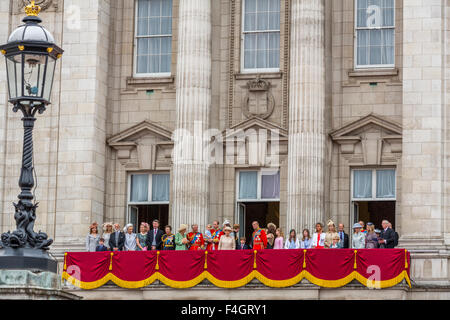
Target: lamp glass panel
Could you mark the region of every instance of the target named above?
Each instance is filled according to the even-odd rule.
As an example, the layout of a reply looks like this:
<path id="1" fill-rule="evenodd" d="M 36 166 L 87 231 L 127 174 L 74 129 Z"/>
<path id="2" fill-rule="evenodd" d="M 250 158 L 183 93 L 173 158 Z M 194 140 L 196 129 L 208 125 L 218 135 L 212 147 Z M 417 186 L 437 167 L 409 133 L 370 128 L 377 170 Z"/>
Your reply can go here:
<path id="1" fill-rule="evenodd" d="M 10 57 L 6 57 L 7 74 L 8 80 L 8 88 L 9 98 L 12 99 L 17 97 L 18 93 L 17 87 L 16 66 L 16 62 Z"/>
<path id="2" fill-rule="evenodd" d="M 22 96 L 22 54 L 18 54 L 10 56 L 6 57 L 7 62 L 8 78 L 9 91 L 10 95 L 10 99 L 14 99 L 18 97 Z"/>
<path id="3" fill-rule="evenodd" d="M 43 92 L 41 97 L 50 102 L 52 88 L 53 84 L 55 68 L 56 63 L 56 59 L 53 58 L 49 56 L 46 68 L 47 70 L 45 75 Z"/>
<path id="4" fill-rule="evenodd" d="M 45 55 L 29 54 L 24 54 L 24 69 L 23 73 L 24 81 L 24 96 L 29 97 L 40 98 L 42 95 L 42 82 L 43 84 L 46 57 Z"/>

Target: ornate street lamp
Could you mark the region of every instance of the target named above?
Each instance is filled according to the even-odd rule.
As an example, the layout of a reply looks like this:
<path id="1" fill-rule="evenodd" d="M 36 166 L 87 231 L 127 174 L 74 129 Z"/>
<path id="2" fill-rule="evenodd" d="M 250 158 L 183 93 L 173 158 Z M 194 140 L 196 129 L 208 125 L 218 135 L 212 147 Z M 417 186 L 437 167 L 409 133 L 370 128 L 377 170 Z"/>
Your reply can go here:
<path id="1" fill-rule="evenodd" d="M 1 53 L 5 56 L 6 62 L 9 102 L 14 105 L 13 112 L 21 111 L 23 115 L 24 136 L 22 165 L 19 183 L 21 190 L 18 203 L 14 205 L 17 230 L 2 234 L 0 243 L 3 248 L 0 252 L 0 268 L 14 268 L 43 270 L 56 272 L 56 262 L 50 258 L 46 251 L 53 242 L 44 232 L 34 232 L 37 204 L 33 201 L 34 197 L 32 191 L 35 184 L 33 174 L 33 141 L 32 134 L 36 113 L 42 114 L 50 103 L 51 94 L 56 62 L 62 56 L 63 50 L 57 46 L 51 33 L 40 25 L 42 21 L 38 16 L 41 8 L 32 1 L 30 5 L 26 6 L 25 11 L 27 15 L 23 20 L 24 24 L 12 32 L 8 40 L 7 44 L 0 46 Z"/>

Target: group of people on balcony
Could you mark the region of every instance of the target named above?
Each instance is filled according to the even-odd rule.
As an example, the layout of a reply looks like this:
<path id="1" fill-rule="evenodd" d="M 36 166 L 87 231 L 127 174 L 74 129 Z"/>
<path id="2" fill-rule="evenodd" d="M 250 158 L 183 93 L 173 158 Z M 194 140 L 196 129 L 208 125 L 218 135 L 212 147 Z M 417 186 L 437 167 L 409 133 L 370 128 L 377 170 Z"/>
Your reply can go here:
<path id="1" fill-rule="evenodd" d="M 337 230 L 333 221 L 327 221 L 327 232 L 323 232 L 323 224 L 319 222 L 315 225 L 315 231 L 311 237 L 308 229 L 303 230 L 301 237 L 297 237 L 295 229 L 290 230 L 289 236 L 285 238 L 281 229 L 276 227 L 274 223 L 269 223 L 266 228 L 261 228 L 257 221 L 252 222 L 253 232 L 252 237 L 248 243 L 244 236 L 239 237 L 240 225 L 234 224 L 232 228 L 230 221 L 225 221 L 220 229 L 220 221 L 215 221 L 207 226 L 207 230 L 203 233 L 199 232 L 197 223 L 191 226 L 191 232 L 187 232 L 189 227 L 183 223 L 174 234 L 170 225 L 165 226 L 164 231 L 160 229 L 160 224 L 158 220 L 154 220 L 151 228 L 148 223 L 141 222 L 138 234 L 133 231 L 133 225 L 128 223 L 122 231 L 119 224 L 103 223 L 103 233 L 100 237 L 97 222 L 92 223 L 89 234 L 86 238 L 86 251 L 92 252 L 99 251 L 136 251 L 159 250 L 240 250 L 253 249 L 257 250 L 266 249 L 330 249 L 351 248 L 355 249 L 394 248 L 398 243 L 398 235 L 393 229 L 389 221 L 383 219 L 382 230 L 376 229 L 373 223 L 369 222 L 366 225 L 363 221 L 353 224 L 353 233 L 351 238 L 345 233 L 343 223 L 339 224 Z"/>

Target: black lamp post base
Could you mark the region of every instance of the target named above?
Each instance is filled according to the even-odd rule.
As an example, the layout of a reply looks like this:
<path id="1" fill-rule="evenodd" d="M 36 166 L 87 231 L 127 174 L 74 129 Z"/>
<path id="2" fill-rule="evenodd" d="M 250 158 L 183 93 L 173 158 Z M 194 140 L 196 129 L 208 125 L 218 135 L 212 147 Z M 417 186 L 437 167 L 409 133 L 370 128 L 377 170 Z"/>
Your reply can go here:
<path id="1" fill-rule="evenodd" d="M 52 258 L 46 250 L 39 249 L 25 248 L 2 248 L 0 251 L 0 269 L 21 270 L 29 270 L 35 272 L 50 272 L 57 273 L 57 263 L 56 259 Z"/>

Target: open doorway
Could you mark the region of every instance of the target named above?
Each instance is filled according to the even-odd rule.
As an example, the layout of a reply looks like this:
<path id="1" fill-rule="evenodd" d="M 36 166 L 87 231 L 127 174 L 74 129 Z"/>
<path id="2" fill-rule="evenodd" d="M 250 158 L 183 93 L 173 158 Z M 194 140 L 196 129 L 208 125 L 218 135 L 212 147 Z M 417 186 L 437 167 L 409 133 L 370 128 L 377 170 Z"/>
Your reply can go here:
<path id="1" fill-rule="evenodd" d="M 375 226 L 375 227 L 380 229 L 382 228 L 381 224 L 383 220 L 387 220 L 391 223 L 394 230 L 395 230 L 395 213 L 396 201 L 357 201 L 359 202 L 354 202 L 355 222 L 361 221 L 368 222 L 372 222 Z"/>
<path id="2" fill-rule="evenodd" d="M 269 222 L 273 222 L 278 228 L 280 220 L 280 202 L 244 202 L 238 203 L 239 209 L 239 223 L 241 227 L 241 235 L 245 235 L 248 245 L 251 241 L 251 237 L 253 232 L 252 223 L 254 221 L 258 221 L 261 228 L 265 228 Z"/>
<path id="3" fill-rule="evenodd" d="M 152 228 L 152 221 L 156 219 L 160 220 L 160 228 L 162 229 L 168 224 L 169 218 L 169 204 L 161 204 L 159 205 L 136 205 L 130 206 L 130 218 L 129 220 L 131 224 L 133 224 L 135 232 L 139 232 L 139 227 L 142 222 L 147 222 Z"/>

